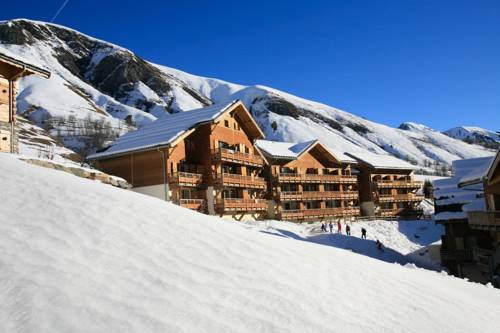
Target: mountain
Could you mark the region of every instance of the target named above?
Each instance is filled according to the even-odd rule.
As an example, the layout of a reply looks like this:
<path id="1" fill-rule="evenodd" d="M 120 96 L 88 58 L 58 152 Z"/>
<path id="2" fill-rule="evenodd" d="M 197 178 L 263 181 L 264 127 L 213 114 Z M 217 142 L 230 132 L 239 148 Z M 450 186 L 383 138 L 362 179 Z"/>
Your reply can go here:
<path id="1" fill-rule="evenodd" d="M 493 151 L 484 147 L 457 140 L 422 125 L 407 123 L 395 128 L 373 122 L 327 105 L 307 100 L 264 86 L 244 86 L 215 79 L 196 76 L 174 69 L 148 62 L 127 49 L 83 34 L 62 26 L 22 19 L 0 22 L 0 51 L 13 53 L 49 69 L 53 76 L 48 80 L 29 76 L 21 81 L 18 102 L 18 112 L 59 138 L 68 147 L 80 152 L 85 151 L 87 145 L 99 146 L 125 132 L 172 113 L 194 110 L 214 103 L 240 98 L 258 120 L 268 138 L 276 140 L 295 141 L 319 138 L 335 151 L 369 151 L 381 154 L 390 154 L 420 166 L 422 170 L 430 172 L 438 170 L 446 171 L 452 160 L 492 155 Z M 99 140 L 87 138 L 99 134 Z"/>
<path id="2" fill-rule="evenodd" d="M 0 186 L 4 191 L 0 221 L 0 332 L 182 332 L 264 332 L 498 332 L 500 291 L 437 272 L 382 261 L 349 251 L 289 237 L 290 233 L 271 234 L 265 230 L 249 230 L 247 225 L 201 214 L 152 197 L 22 162 L 12 155 L 0 153 L 0 173 L 10 177 L 0 177 Z M 360 243 L 373 244 L 374 240 L 362 240 L 354 236 Z"/>
<path id="3" fill-rule="evenodd" d="M 487 147 L 492 148 L 500 148 L 500 132 L 496 132 L 485 129 L 479 127 L 465 126 L 461 126 L 459 127 L 455 127 L 445 131 L 443 133 L 453 138 L 465 141 L 465 142 L 477 144 Z"/>

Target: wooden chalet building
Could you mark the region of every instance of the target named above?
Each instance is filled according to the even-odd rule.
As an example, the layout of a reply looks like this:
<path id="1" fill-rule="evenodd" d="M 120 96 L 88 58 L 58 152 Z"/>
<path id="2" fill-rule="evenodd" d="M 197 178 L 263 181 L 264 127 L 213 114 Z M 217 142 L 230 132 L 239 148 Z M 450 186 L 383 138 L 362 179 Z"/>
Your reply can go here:
<path id="1" fill-rule="evenodd" d="M 334 154 L 317 140 L 298 143 L 291 143 L 262 140 L 256 140 L 256 148 L 262 152 L 269 164 L 266 167 L 266 177 L 268 181 L 268 196 L 271 200 L 270 217 L 274 215 L 276 219 L 294 221 L 321 220 L 331 218 L 359 216 L 357 181 L 356 176 L 351 175 L 350 165 Z"/>
<path id="2" fill-rule="evenodd" d="M 492 280 L 493 262 L 493 255 L 497 238 L 494 222 L 495 214 L 487 211 L 483 180 L 487 173 L 492 162 L 492 156 L 472 159 L 457 160 L 452 162 L 453 177 L 434 181 L 435 211 L 434 220 L 438 223 L 443 225 L 446 233 L 442 236 L 441 253 L 441 265 L 447 268 L 450 274 L 460 277 L 465 277 L 475 282 L 486 283 Z"/>
<path id="3" fill-rule="evenodd" d="M 460 188 L 469 186 L 473 186 L 480 183 L 484 189 L 484 202 L 477 205 L 470 205 L 466 207 L 468 221 L 468 225 L 471 230 L 480 231 L 486 234 L 483 242 L 475 244 L 473 251 L 473 257 L 476 263 L 482 268 L 481 272 L 485 278 L 495 286 L 500 289 L 500 149 L 484 173 L 481 169 L 475 170 L 467 176 L 462 178 L 459 184 Z"/>
<path id="4" fill-rule="evenodd" d="M 182 112 L 164 117 L 135 131 L 126 134 L 118 138 L 112 145 L 88 157 L 104 172 L 122 177 L 132 184 L 133 190 L 176 203 L 184 207 L 214 215 L 227 216 L 240 219 L 250 216 L 257 218 L 263 217 L 269 207 L 264 197 L 266 192 L 266 181 L 261 176 L 266 161 L 254 147 L 254 141 L 265 136 L 241 101 L 234 101 L 230 103 L 213 105 L 199 110 Z"/>
<path id="5" fill-rule="evenodd" d="M 345 153 L 350 157 L 354 158 L 357 162 L 356 168 L 358 171 L 358 181 L 360 200 L 361 215 L 366 216 L 392 217 L 401 216 L 414 216 L 418 214 L 417 206 L 425 197 L 416 193 L 424 185 L 419 181 L 415 181 L 413 176 L 414 170 L 413 165 L 388 155 L 377 155 L 369 153 Z"/>
<path id="6" fill-rule="evenodd" d="M 7 51 L 0 51 L 0 152 L 18 153 L 18 137 L 15 124 L 16 122 L 16 110 L 17 82 L 21 77 L 33 74 L 39 75 L 46 78 L 50 78 L 50 73 L 43 69 L 28 63 L 14 55 L 4 53 Z"/>

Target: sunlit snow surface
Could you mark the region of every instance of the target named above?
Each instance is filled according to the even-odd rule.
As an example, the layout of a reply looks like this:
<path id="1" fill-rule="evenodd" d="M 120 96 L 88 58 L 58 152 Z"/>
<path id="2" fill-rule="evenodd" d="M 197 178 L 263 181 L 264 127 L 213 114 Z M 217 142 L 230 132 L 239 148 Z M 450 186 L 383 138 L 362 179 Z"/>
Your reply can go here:
<path id="1" fill-rule="evenodd" d="M 387 263 L 337 248 L 250 230 L 243 225 L 196 213 L 150 197 L 24 163 L 9 155 L 0 154 L 0 186 L 2 193 L 0 226 L 0 332 L 280 332 L 499 332 L 500 291 L 434 272 Z"/>

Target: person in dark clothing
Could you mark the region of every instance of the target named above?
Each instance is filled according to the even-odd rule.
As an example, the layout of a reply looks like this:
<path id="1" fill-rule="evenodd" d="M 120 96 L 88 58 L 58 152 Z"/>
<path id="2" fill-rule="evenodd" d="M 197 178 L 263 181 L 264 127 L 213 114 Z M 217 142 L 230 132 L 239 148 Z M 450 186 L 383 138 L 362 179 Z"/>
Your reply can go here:
<path id="1" fill-rule="evenodd" d="M 337 231 L 340 235 L 342 232 L 342 226 L 340 220 L 337 222 Z"/>
<path id="2" fill-rule="evenodd" d="M 382 251 L 382 243 L 377 239 L 376 243 L 377 249 Z"/>
<path id="3" fill-rule="evenodd" d="M 333 225 L 331 221 L 330 220 L 329 225 L 330 233 L 334 232 L 333 231 Z"/>
<path id="4" fill-rule="evenodd" d="M 350 226 L 348 225 L 346 225 L 346 235 L 350 235 Z"/>
<path id="5" fill-rule="evenodd" d="M 366 238 L 366 234 L 367 232 L 365 228 L 363 227 L 361 230 L 362 236 L 361 234 L 361 238 L 367 239 Z"/>
<path id="6" fill-rule="evenodd" d="M 323 232 L 327 232 L 326 226 L 325 223 L 322 222 L 321 225 L 321 231 Z"/>

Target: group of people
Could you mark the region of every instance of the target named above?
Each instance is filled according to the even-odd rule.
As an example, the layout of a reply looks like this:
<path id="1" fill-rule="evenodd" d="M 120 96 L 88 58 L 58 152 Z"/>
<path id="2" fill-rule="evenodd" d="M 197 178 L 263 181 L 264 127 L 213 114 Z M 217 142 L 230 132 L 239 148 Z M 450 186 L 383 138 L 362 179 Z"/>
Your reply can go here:
<path id="1" fill-rule="evenodd" d="M 340 221 L 341 220 L 337 221 L 337 232 L 338 234 L 342 234 L 342 225 Z M 361 237 L 362 239 L 366 239 L 367 232 L 366 228 L 362 227 L 361 230 Z M 321 231 L 324 232 L 328 232 L 327 228 L 327 224 L 325 222 L 321 222 Z M 350 226 L 347 223 L 345 229 L 346 235 L 350 236 L 351 234 Z M 377 249 L 382 250 L 383 250 L 382 245 L 382 243 L 377 239 L 376 243 Z M 328 224 L 328 226 L 331 234 L 332 232 L 333 234 L 333 228 L 334 226 L 331 220 Z"/>
<path id="2" fill-rule="evenodd" d="M 342 225 L 340 221 L 337 221 L 337 232 L 338 234 L 342 234 Z M 322 222 L 321 224 L 321 228 L 322 232 L 328 232 L 326 223 Z M 367 232 L 365 228 L 363 227 L 361 230 L 361 238 L 367 239 L 366 238 L 366 234 Z M 347 223 L 345 229 L 346 235 L 351 235 L 351 233 L 350 227 Z M 330 233 L 333 233 L 333 223 L 330 221 L 328 225 L 329 227 Z"/>

